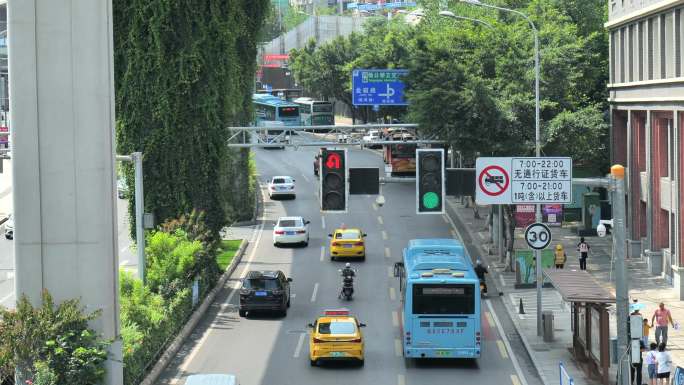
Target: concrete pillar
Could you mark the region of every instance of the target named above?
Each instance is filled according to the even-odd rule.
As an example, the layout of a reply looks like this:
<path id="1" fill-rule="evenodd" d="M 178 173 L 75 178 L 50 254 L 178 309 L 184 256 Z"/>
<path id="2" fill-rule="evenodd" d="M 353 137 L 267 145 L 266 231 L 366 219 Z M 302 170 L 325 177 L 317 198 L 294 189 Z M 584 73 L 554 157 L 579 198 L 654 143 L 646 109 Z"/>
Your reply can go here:
<path id="1" fill-rule="evenodd" d="M 11 107 L 14 128 L 13 133 L 15 232 L 15 288 L 18 296 L 24 294 L 34 303 L 38 303 L 42 289 L 48 289 L 58 301 L 79 297 L 88 311 L 102 310 L 102 315 L 91 324 L 105 338 L 114 340 L 107 365 L 106 384 L 123 384 L 118 308 L 118 277 L 113 136 L 114 112 L 112 13 L 111 0 L 22 0 L 8 2 L 9 24 L 9 60 Z"/>
<path id="2" fill-rule="evenodd" d="M 646 116 L 645 135 L 646 160 L 647 190 L 645 193 L 646 197 L 646 240 L 645 245 L 642 245 L 642 250 L 653 250 L 654 248 L 652 233 L 653 229 L 653 190 L 654 188 L 652 174 L 653 176 L 653 139 L 652 118 L 652 114 L 649 109 Z"/>

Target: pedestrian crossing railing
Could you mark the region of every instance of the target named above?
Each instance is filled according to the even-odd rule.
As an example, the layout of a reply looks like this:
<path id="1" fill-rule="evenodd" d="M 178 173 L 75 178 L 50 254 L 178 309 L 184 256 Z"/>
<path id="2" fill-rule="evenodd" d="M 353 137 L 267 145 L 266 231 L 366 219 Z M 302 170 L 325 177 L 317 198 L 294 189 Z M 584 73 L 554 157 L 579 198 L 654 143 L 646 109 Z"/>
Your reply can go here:
<path id="1" fill-rule="evenodd" d="M 559 362 L 559 385 L 574 385 L 574 381 L 565 368 L 562 362 Z"/>

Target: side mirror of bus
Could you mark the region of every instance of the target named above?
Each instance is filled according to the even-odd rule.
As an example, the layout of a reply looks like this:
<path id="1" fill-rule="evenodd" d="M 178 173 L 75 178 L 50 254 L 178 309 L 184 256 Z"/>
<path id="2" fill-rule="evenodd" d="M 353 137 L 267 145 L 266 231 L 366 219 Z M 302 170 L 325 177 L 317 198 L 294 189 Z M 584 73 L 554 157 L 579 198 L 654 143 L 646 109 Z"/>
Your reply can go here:
<path id="1" fill-rule="evenodd" d="M 402 262 L 396 262 L 394 265 L 394 277 L 400 277 L 402 276 L 402 272 L 404 269 L 404 263 Z"/>

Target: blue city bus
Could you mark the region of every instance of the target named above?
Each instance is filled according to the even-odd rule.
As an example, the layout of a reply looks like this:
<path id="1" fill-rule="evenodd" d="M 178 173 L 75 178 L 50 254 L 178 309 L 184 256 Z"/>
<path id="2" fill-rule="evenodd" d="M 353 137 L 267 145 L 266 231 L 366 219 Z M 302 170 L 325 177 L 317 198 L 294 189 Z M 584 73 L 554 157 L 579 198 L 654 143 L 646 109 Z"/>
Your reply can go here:
<path id="1" fill-rule="evenodd" d="M 401 303 L 401 330 L 404 358 L 479 358 L 481 354 L 481 307 L 479 282 L 467 251 L 461 243 L 453 239 L 415 239 L 409 241 L 408 246 L 403 251 L 403 262 L 394 263 L 394 275 L 400 279 Z"/>
<path id="2" fill-rule="evenodd" d="M 253 94 L 253 100 L 255 115 L 255 126 L 259 126 L 270 125 L 273 121 L 280 122 L 286 126 L 300 126 L 300 109 L 298 105 L 291 102 L 282 100 L 277 97 L 267 94 Z"/>

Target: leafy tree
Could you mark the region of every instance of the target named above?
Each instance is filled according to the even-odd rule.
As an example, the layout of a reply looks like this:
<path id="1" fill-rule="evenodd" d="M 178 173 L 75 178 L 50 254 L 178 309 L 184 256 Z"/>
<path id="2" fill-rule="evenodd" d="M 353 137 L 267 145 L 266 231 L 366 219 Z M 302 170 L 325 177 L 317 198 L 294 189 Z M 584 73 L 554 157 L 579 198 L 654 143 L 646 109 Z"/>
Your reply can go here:
<path id="1" fill-rule="evenodd" d="M 606 145 L 609 125 L 606 121 L 604 113 L 594 104 L 576 111 L 565 111 L 557 115 L 549 124 L 546 131 L 547 137 L 547 143 L 544 150 L 549 156 L 572 154 L 574 166 L 588 166 L 596 170 L 607 170 L 609 166 L 609 150 Z"/>
<path id="2" fill-rule="evenodd" d="M 147 283 L 153 292 L 159 293 L 166 298 L 173 296 L 178 290 L 190 286 L 193 278 L 197 272 L 199 255 L 203 249 L 200 241 L 190 241 L 182 230 L 177 230 L 172 234 L 160 231 L 149 236 L 146 249 L 146 260 L 147 268 L 146 275 Z"/>
<path id="3" fill-rule="evenodd" d="M 56 305 L 49 292 L 43 291 L 41 307 L 34 307 L 25 295 L 17 301 L 16 311 L 0 308 L 0 365 L 7 376 L 16 367 L 19 380 L 47 384 L 60 384 L 93 385 L 98 384 L 103 380 L 105 372 L 103 365 L 107 357 L 107 349 L 109 342 L 102 339 L 87 325 L 99 316 L 101 312 L 85 313 L 78 299 L 68 300 Z"/>

